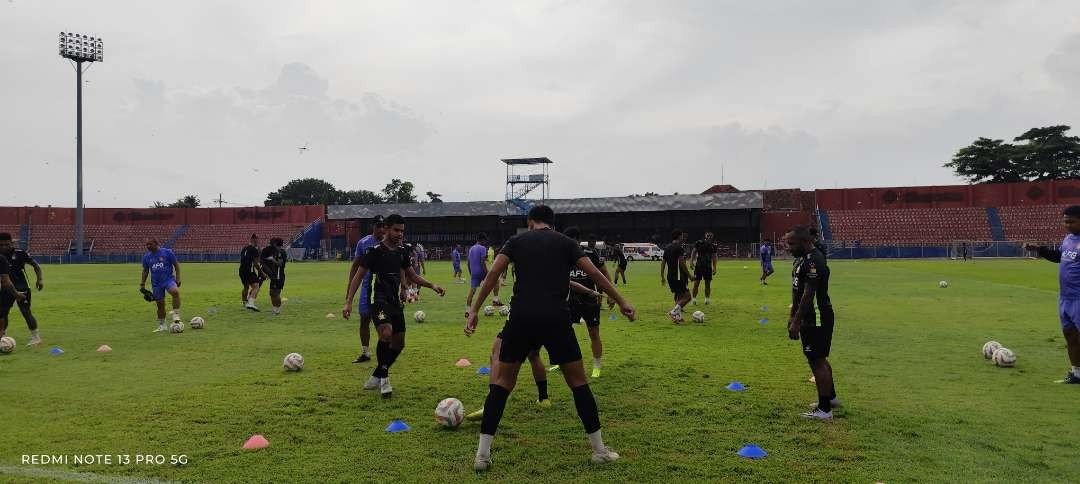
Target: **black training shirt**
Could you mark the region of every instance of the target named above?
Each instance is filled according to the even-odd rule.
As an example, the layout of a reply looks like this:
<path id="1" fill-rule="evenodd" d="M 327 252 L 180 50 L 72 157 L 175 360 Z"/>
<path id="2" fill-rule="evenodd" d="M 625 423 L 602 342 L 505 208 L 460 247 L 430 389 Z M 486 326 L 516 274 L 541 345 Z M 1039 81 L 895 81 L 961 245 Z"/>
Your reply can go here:
<path id="1" fill-rule="evenodd" d="M 287 259 L 287 253 L 283 250 L 271 245 L 266 247 L 261 251 L 260 255 L 264 272 L 270 277 L 276 279 L 280 279 L 284 277 L 285 271 L 285 266 Z"/>
<path id="2" fill-rule="evenodd" d="M 669 281 L 688 280 L 690 275 L 682 273 L 680 261 L 685 257 L 685 250 L 682 244 L 676 241 L 667 246 L 664 250 L 663 259 L 663 263 L 667 265 L 667 277 Z"/>
<path id="3" fill-rule="evenodd" d="M 369 271 L 372 275 L 373 300 L 374 304 L 382 304 L 394 307 L 402 307 L 399 292 L 401 281 L 401 271 L 411 267 L 408 251 L 403 247 L 390 248 L 381 243 L 367 250 L 362 259 L 360 265 Z"/>
<path id="4" fill-rule="evenodd" d="M 713 255 L 717 253 L 718 249 L 717 245 L 713 242 L 705 239 L 701 239 L 695 243 L 695 250 L 697 258 L 697 266 L 711 265 Z"/>
<path id="5" fill-rule="evenodd" d="M 509 258 L 514 265 L 516 276 L 511 304 L 516 314 L 527 314 L 531 320 L 565 324 L 567 320 L 558 316 L 565 316 L 567 309 L 568 284 L 570 271 L 585 254 L 577 242 L 562 234 L 550 229 L 525 231 L 508 240 L 498 253 Z"/>
<path id="6" fill-rule="evenodd" d="M 627 264 L 627 259 L 622 249 L 617 248 L 613 250 L 613 258 L 616 264 L 620 266 L 623 266 Z"/>
<path id="7" fill-rule="evenodd" d="M 9 274 L 16 289 L 20 291 L 25 291 L 29 290 L 29 284 L 25 272 L 25 265 L 29 263 L 33 263 L 33 259 L 26 251 L 19 249 L 15 249 L 9 261 Z"/>
<path id="8" fill-rule="evenodd" d="M 240 261 L 240 272 L 255 272 L 255 268 L 254 265 L 259 257 L 259 249 L 249 244 L 242 249 Z"/>
<path id="9" fill-rule="evenodd" d="M 0 276 L 9 275 L 10 269 L 10 264 L 6 256 L 0 255 Z M 0 288 L 0 292 L 4 289 Z"/>
<path id="10" fill-rule="evenodd" d="M 575 265 L 571 267 L 569 274 L 571 281 L 581 284 L 587 288 L 595 290 L 595 285 L 592 279 L 582 270 Z M 599 268 L 604 265 L 604 261 L 597 249 L 583 246 L 582 251 L 585 256 L 589 258 L 593 265 Z"/>
<path id="11" fill-rule="evenodd" d="M 804 257 L 796 259 L 793 265 L 792 276 L 792 307 L 797 309 L 800 301 L 808 284 L 816 282 L 815 298 L 819 307 L 830 307 L 831 303 L 828 292 L 830 273 L 824 254 L 816 248 Z M 810 307 L 813 308 L 813 300 Z"/>

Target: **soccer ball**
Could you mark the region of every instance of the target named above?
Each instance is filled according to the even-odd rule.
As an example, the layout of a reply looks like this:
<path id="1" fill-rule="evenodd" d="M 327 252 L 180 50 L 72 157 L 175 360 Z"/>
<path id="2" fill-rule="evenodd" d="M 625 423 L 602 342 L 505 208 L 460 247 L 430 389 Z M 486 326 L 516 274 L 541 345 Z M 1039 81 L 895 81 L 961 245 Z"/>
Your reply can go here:
<path id="1" fill-rule="evenodd" d="M 982 349 L 983 355 L 985 359 L 992 359 L 995 352 L 1003 346 L 995 341 L 989 341 L 983 345 Z"/>
<path id="2" fill-rule="evenodd" d="M 15 339 L 9 336 L 4 336 L 6 337 L 0 338 L 0 352 L 5 354 L 10 353 L 15 349 L 16 345 Z"/>
<path id="3" fill-rule="evenodd" d="M 424 311 L 420 310 L 419 310 L 414 313 L 414 320 L 418 323 L 422 323 L 426 320 L 426 315 Z"/>
<path id="4" fill-rule="evenodd" d="M 1015 365 L 1016 357 L 1014 353 L 1007 348 L 1001 347 L 996 350 L 993 354 L 992 361 L 999 367 L 1012 367 Z"/>
<path id="5" fill-rule="evenodd" d="M 201 317 L 197 316 L 191 319 L 190 325 L 192 329 L 203 329 L 205 326 L 205 320 Z"/>
<path id="6" fill-rule="evenodd" d="M 483 312 L 485 316 L 490 316 L 494 315 L 495 311 L 494 307 L 492 306 L 487 306 L 483 308 Z"/>
<path id="7" fill-rule="evenodd" d="M 294 352 L 289 354 L 284 358 L 283 362 L 283 366 L 286 370 L 291 371 L 299 371 L 303 369 L 304 365 L 304 358 L 299 354 Z"/>
<path id="8" fill-rule="evenodd" d="M 939 287 L 942 288 L 947 288 L 948 286 L 948 282 L 943 280 L 939 282 Z"/>
<path id="9" fill-rule="evenodd" d="M 170 331 L 173 333 L 182 333 L 184 330 L 184 323 L 180 321 L 174 321 L 170 326 Z"/>
<path id="10" fill-rule="evenodd" d="M 509 316 L 510 312 L 510 308 L 507 306 L 501 306 L 499 310 L 499 314 L 503 316 Z"/>
<path id="11" fill-rule="evenodd" d="M 692 313 L 692 318 L 694 322 L 699 323 L 703 323 L 705 320 L 705 314 L 701 311 L 696 311 Z"/>
<path id="12" fill-rule="evenodd" d="M 435 410 L 436 421 L 443 426 L 450 428 L 456 428 L 462 421 L 464 417 L 464 410 L 463 405 L 457 398 L 447 398 L 439 402 Z"/>

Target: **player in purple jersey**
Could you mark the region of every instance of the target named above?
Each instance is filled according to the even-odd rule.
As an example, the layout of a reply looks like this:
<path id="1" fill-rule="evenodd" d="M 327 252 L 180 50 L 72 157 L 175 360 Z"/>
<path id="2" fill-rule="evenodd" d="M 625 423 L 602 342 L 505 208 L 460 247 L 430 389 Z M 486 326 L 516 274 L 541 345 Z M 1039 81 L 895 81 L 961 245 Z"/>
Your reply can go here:
<path id="1" fill-rule="evenodd" d="M 151 279 L 153 300 L 157 303 L 158 328 L 153 332 L 162 332 L 166 331 L 165 319 L 166 315 L 165 306 L 165 293 L 171 294 L 172 300 L 172 309 L 171 314 L 174 322 L 179 322 L 181 302 L 179 288 L 181 284 L 180 271 L 180 266 L 173 252 L 169 249 L 160 247 L 157 239 L 152 238 L 146 241 L 147 252 L 144 256 L 142 262 L 143 268 L 140 285 L 140 290 L 145 290 L 148 274 Z"/>
<path id="2" fill-rule="evenodd" d="M 1027 250 L 1037 251 L 1040 257 L 1059 264 L 1059 305 L 1058 312 L 1067 349 L 1067 353 L 1071 364 L 1071 369 L 1062 382 L 1070 384 L 1080 384 L 1080 261 L 1077 256 L 1080 252 L 1080 205 L 1072 205 L 1063 210 L 1063 223 L 1068 233 L 1057 249 L 1031 244 L 1025 246 Z"/>
<path id="3" fill-rule="evenodd" d="M 488 272 L 488 266 L 487 262 L 488 254 L 488 250 L 487 246 L 488 240 L 486 234 L 482 232 L 478 234 L 476 242 L 469 250 L 467 255 L 470 274 L 470 289 L 467 298 L 467 308 L 471 307 L 475 292 L 482 283 Z M 503 304 L 499 298 L 499 288 L 497 285 L 493 291 L 493 303 L 497 305 Z"/>
<path id="4" fill-rule="evenodd" d="M 762 272 L 760 279 L 760 285 L 767 285 L 766 279 L 775 272 L 774 271 L 772 263 L 773 253 L 772 241 L 768 239 L 764 241 L 759 250 L 760 261 Z"/>
<path id="5" fill-rule="evenodd" d="M 369 347 L 370 341 L 370 327 L 372 322 L 371 311 L 371 274 L 365 274 L 361 285 L 358 311 L 360 315 L 360 321 L 359 330 L 362 348 L 361 354 L 352 363 L 363 363 L 371 360 Z M 379 244 L 383 238 L 386 227 L 382 215 L 377 215 L 373 218 L 372 233 L 362 238 L 356 245 L 353 262 L 349 272 L 349 280 L 350 282 L 359 267 L 365 253 L 371 248 Z"/>
<path id="6" fill-rule="evenodd" d="M 453 270 L 453 277 L 457 283 L 464 283 L 463 274 L 461 267 L 461 249 L 460 245 L 454 244 L 451 255 Z"/>

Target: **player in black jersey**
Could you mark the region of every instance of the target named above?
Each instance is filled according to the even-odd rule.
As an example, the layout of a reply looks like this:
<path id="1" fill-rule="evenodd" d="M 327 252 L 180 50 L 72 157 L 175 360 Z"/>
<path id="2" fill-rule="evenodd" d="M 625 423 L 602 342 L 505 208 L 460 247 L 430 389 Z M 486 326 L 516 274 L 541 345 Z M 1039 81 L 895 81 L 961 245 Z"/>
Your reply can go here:
<path id="1" fill-rule="evenodd" d="M 272 304 L 272 311 L 275 315 L 280 314 L 281 304 L 282 306 L 281 293 L 285 284 L 285 268 L 288 257 L 286 252 L 283 248 L 283 239 L 275 237 L 270 239 L 269 244 L 260 252 L 260 264 L 262 268 L 262 272 L 266 275 L 270 282 L 270 288 L 269 292 Z"/>
<path id="2" fill-rule="evenodd" d="M 254 233 L 250 237 L 249 244 L 242 249 L 240 257 L 239 276 L 243 286 L 242 293 L 242 301 L 243 307 L 253 311 L 259 311 L 255 303 L 262 283 L 266 277 L 259 262 L 260 254 L 258 247 L 258 235 Z"/>
<path id="3" fill-rule="evenodd" d="M 561 366 L 563 375 L 573 394 L 577 411 L 588 435 L 593 452 L 592 461 L 599 464 L 614 461 L 620 457 L 604 445 L 600 430 L 599 414 L 582 365 L 580 349 L 571 324 L 567 297 L 570 269 L 576 266 L 589 275 L 590 279 L 619 304 L 622 313 L 632 321 L 635 317 L 635 310 L 593 264 L 575 241 L 553 230 L 554 214 L 550 207 L 539 205 L 530 210 L 527 220 L 530 230 L 512 237 L 502 248 L 466 316 L 465 335 L 475 333 L 478 322 L 477 314 L 485 299 L 499 282 L 500 275 L 512 261 L 517 271 L 510 320 L 503 332 L 503 339 L 498 362 L 499 378 L 491 384 L 489 393 L 485 401 L 480 440 L 474 463 L 474 470 L 486 470 L 491 466 L 490 448 L 511 391 L 515 385 L 520 366 L 530 353 L 542 347 L 546 348 L 552 364 Z"/>
<path id="4" fill-rule="evenodd" d="M 612 250 L 611 256 L 616 266 L 613 283 L 617 285 L 621 275 L 624 285 L 628 284 L 626 278 L 625 273 L 628 264 L 628 260 L 623 250 L 623 246 L 620 244 L 611 246 Z"/>
<path id="5" fill-rule="evenodd" d="M 812 239 L 813 246 L 821 252 L 823 256 L 827 259 L 828 253 L 827 248 L 822 242 L 819 233 L 818 229 L 815 227 L 810 227 L 808 230 Z"/>
<path id="6" fill-rule="evenodd" d="M 384 398 L 389 398 L 392 393 L 388 371 L 405 347 L 405 322 L 400 289 L 404 278 L 423 287 L 431 288 L 442 297 L 445 293 L 443 289 L 416 274 L 412 267 L 407 250 L 401 245 L 404 237 L 405 219 L 401 215 L 393 214 L 385 218 L 386 230 L 383 240 L 365 253 L 349 285 L 342 314 L 347 320 L 352 311 L 354 297 L 367 273 L 372 273 L 373 304 L 371 308 L 379 337 L 376 352 L 378 364 L 372 375 L 364 386 L 365 390 L 379 389 Z"/>
<path id="7" fill-rule="evenodd" d="M 833 371 L 828 359 L 830 353 L 835 317 L 828 293 L 830 273 L 825 256 L 820 249 L 815 247 L 812 235 L 806 227 L 798 226 L 789 231 L 785 236 L 786 242 L 795 260 L 792 273 L 792 307 L 788 326 L 789 338 L 794 340 L 801 339 L 804 354 L 813 373 L 818 394 L 818 401 L 812 410 L 801 415 L 808 418 L 832 420 L 832 407 L 839 406 L 833 379 Z"/>
<path id="8" fill-rule="evenodd" d="M 0 337 L 5 337 L 8 324 L 8 316 L 12 307 L 17 303 L 21 303 L 26 299 L 26 295 L 16 289 L 14 284 L 10 275 L 10 263 L 8 258 L 4 254 L 0 254 Z M 4 241 L 8 244 L 12 244 L 12 238 L 10 234 L 6 233 L 0 233 L 0 242 Z"/>
<path id="9" fill-rule="evenodd" d="M 689 277 L 689 272 L 686 261 L 686 254 L 684 246 L 687 239 L 687 234 L 681 230 L 675 229 L 672 234 L 672 242 L 664 250 L 661 268 L 661 284 L 667 284 L 673 294 L 675 306 L 668 314 L 674 323 L 678 324 L 683 321 L 682 310 L 689 302 L 691 297 L 688 287 Z"/>
<path id="10" fill-rule="evenodd" d="M 572 291 L 568 298 L 571 320 L 575 325 L 584 319 L 589 334 L 594 362 L 591 378 L 599 378 L 601 373 L 601 361 L 603 350 L 603 346 L 600 334 L 600 322 L 601 302 L 598 298 Z M 590 235 L 586 246 L 582 250 L 592 263 L 610 281 L 610 276 L 605 265 L 604 259 L 596 245 L 596 239 L 595 235 Z M 583 286 L 591 291 L 595 289 L 595 285 L 589 276 L 582 270 L 576 267 L 572 267 L 569 272 L 570 280 Z M 566 228 L 563 234 L 580 244 L 581 232 L 577 226 Z"/>
<path id="11" fill-rule="evenodd" d="M 717 254 L 718 248 L 714 240 L 714 233 L 708 230 L 705 234 L 705 238 L 696 242 L 691 252 L 690 260 L 695 261 L 694 274 L 694 281 L 692 291 L 692 304 L 696 305 L 700 281 L 705 280 L 705 299 L 704 304 L 709 306 L 711 293 L 711 282 L 716 269 L 718 258 Z"/>
<path id="12" fill-rule="evenodd" d="M 0 233 L 0 254 L 9 260 L 9 275 L 16 291 L 21 292 L 25 295 L 25 299 L 18 303 L 18 307 L 30 331 L 31 338 L 27 346 L 33 346 L 41 343 L 37 321 L 31 311 L 31 292 L 29 283 L 25 273 L 25 267 L 28 263 L 34 270 L 36 277 L 35 287 L 39 291 L 43 290 L 43 277 L 41 267 L 26 251 L 15 248 L 11 235 L 6 233 Z"/>

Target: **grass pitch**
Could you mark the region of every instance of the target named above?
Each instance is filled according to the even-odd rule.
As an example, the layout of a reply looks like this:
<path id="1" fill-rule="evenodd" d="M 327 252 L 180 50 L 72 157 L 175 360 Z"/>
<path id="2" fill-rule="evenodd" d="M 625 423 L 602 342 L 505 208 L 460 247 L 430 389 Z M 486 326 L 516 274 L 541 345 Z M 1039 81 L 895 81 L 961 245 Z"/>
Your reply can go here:
<path id="1" fill-rule="evenodd" d="M 434 279 L 450 291 L 442 300 L 429 293 L 405 311 L 426 310 L 426 324 L 409 323 L 406 349 L 391 371 L 395 397 L 387 402 L 360 388 L 373 366 L 351 364 L 358 351 L 357 321 L 339 318 L 348 267 L 345 263 L 290 263 L 284 315 L 242 311 L 234 264 L 184 264 L 182 317 L 204 316 L 207 329 L 156 335 L 153 308 L 137 295 L 137 265 L 45 266 L 46 290 L 33 296 L 45 345 L 27 349 L 28 332 L 19 315 L 13 314 L 9 332 L 21 345 L 13 354 L 0 356 L 0 406 L 5 424 L 0 452 L 0 478 L 18 482 L 142 479 L 213 482 L 344 482 L 581 481 L 913 482 L 1073 481 L 1080 470 L 1080 438 L 1076 431 L 1080 388 L 1051 383 L 1063 377 L 1067 361 L 1056 315 L 1056 266 L 1041 261 L 981 261 L 967 264 L 949 261 L 833 261 L 832 297 L 838 314 L 832 361 L 843 406 L 830 423 L 805 421 L 798 416 L 817 398 L 798 344 L 786 339 L 785 322 L 790 293 L 787 263 L 779 260 L 769 288 L 758 287 L 756 262 L 722 262 L 716 276 L 712 306 L 690 307 L 707 312 L 707 324 L 674 326 L 664 317 L 671 301 L 655 263 L 631 263 L 625 292 L 640 312 L 638 322 L 602 320 L 605 349 L 603 376 L 590 383 L 600 405 L 605 441 L 625 458 L 601 468 L 588 463 L 589 449 L 569 393 L 558 372 L 549 374 L 553 409 L 537 409 L 531 375 L 523 370 L 493 447 L 494 469 L 481 476 L 471 470 L 479 424 L 467 422 L 455 430 L 438 429 L 432 414 L 437 401 L 450 396 L 461 399 L 469 412 L 482 405 L 488 382 L 475 371 L 486 362 L 501 317 L 482 318 L 477 336 L 462 336 L 465 285 L 451 284 L 449 264 L 429 264 Z M 1019 355 L 1015 369 L 998 369 L 980 355 L 981 344 L 994 338 Z M 295 351 L 306 357 L 305 371 L 287 374 L 280 365 L 285 354 Z M 749 462 L 734 455 L 747 442 L 769 451 L 767 459 Z M 23 455 L 68 456 L 68 465 L 24 465 Z M 242 451 L 241 444 L 253 433 L 263 433 L 272 445 L 260 451 Z M 112 464 L 74 465 L 74 455 L 114 455 Z M 413 430 L 392 435 L 383 429 L 399 417 Z M 137 455 L 164 456 L 166 464 L 136 462 Z M 736 379 L 750 390 L 730 393 L 723 387 Z M 587 333 L 577 328 L 589 369 Z M 462 370 L 453 364 L 466 357 L 475 364 Z M 187 465 L 171 465 L 168 459 L 186 455 Z M 94 351 L 103 343 L 115 350 L 105 356 Z M 55 345 L 66 352 L 58 357 L 48 353 Z"/>

